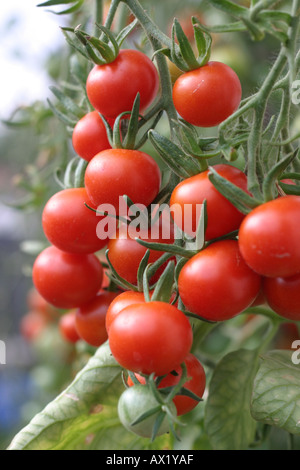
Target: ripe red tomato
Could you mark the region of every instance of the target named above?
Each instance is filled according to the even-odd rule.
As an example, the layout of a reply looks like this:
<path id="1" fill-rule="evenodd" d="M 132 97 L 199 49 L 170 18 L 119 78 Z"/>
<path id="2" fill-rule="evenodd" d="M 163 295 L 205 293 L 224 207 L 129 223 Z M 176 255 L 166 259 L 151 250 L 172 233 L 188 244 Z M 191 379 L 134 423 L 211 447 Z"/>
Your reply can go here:
<path id="1" fill-rule="evenodd" d="M 186 367 L 188 380 L 184 383 L 183 387 L 191 391 L 200 398 L 203 396 L 206 384 L 206 377 L 204 368 L 200 362 L 193 354 L 189 353 L 184 361 Z M 178 416 L 182 415 L 187 413 L 196 407 L 198 403 L 198 401 L 183 395 L 176 395 L 173 400 L 174 405 L 175 404 Z M 172 373 L 168 373 L 161 381 L 158 387 L 160 389 L 174 386 L 179 382 L 182 375 L 182 369 L 179 365 Z M 139 374 L 135 374 L 138 380 L 141 384 L 145 384 L 146 382 L 145 378 Z M 133 386 L 134 384 L 130 377 L 129 377 L 127 382 L 129 386 Z"/>
<path id="2" fill-rule="evenodd" d="M 33 266 L 33 281 L 36 288 L 41 295 L 51 304 L 58 308 L 67 309 L 77 308 L 95 297 L 101 286 L 103 277 L 103 269 L 101 263 L 94 254 L 82 255 L 66 253 L 52 246 L 47 248 L 37 257 Z"/>
<path id="3" fill-rule="evenodd" d="M 141 204 L 148 206 L 158 194 L 161 181 L 161 175 L 160 170 L 156 162 L 147 154 L 143 152 L 135 150 L 119 149 L 110 149 L 101 152 L 92 159 L 87 167 L 85 175 L 85 186 L 89 197 L 93 204 L 97 207 L 102 204 L 113 206 L 117 214 L 120 213 L 119 208 L 120 198 L 126 195 L 136 204 Z"/>
<path id="4" fill-rule="evenodd" d="M 126 226 L 122 225 L 122 227 L 117 231 L 116 236 L 110 239 L 108 244 L 109 258 L 114 268 L 121 277 L 132 284 L 137 285 L 137 275 L 139 266 L 142 259 L 146 253 L 147 249 L 141 245 L 133 238 L 131 238 Z M 158 238 L 151 238 L 151 230 L 147 231 L 141 231 L 138 238 L 147 242 L 164 243 L 172 244 L 174 240 L 173 226 L 171 228 L 169 238 L 164 239 L 161 233 L 160 233 Z M 148 263 L 152 263 L 159 259 L 163 255 L 163 251 L 150 250 L 150 254 Z M 166 261 L 157 271 L 154 276 L 150 280 L 152 284 L 156 282 L 166 267 L 167 263 Z"/>
<path id="5" fill-rule="evenodd" d="M 242 312 L 251 305 L 256 298 L 260 290 L 261 284 L 261 280 L 260 276 L 251 270 L 243 260 L 238 248 L 238 242 L 234 240 L 224 240 L 212 244 L 191 258 L 183 267 L 179 275 L 178 286 L 180 296 L 187 309 L 203 318 L 213 321 L 222 321 L 230 319 Z"/>
<path id="6" fill-rule="evenodd" d="M 276 313 L 285 318 L 295 321 L 300 321 L 300 273 L 293 276 L 285 278 L 280 277 L 274 278 L 263 278 L 263 292 L 269 305 Z"/>
<path id="7" fill-rule="evenodd" d="M 42 221 L 44 232 L 50 243 L 65 252 L 82 254 L 89 253 L 94 253 L 100 250 L 108 244 L 108 236 L 112 234 L 108 232 L 106 238 L 102 240 L 97 235 L 97 226 L 102 217 L 97 216 L 95 212 L 85 206 L 85 203 L 91 207 L 93 206 L 88 197 L 85 188 L 74 188 L 63 190 L 53 195 L 47 203 L 43 211 Z"/>
<path id="8" fill-rule="evenodd" d="M 300 245 L 299 241 L 300 221 L 300 196 L 284 196 L 268 202 L 259 206 L 253 210 L 246 216 L 241 225 L 239 231 L 239 247 L 242 255 L 246 263 L 255 271 L 263 276 L 272 277 L 289 277 L 300 272 Z"/>
<path id="9" fill-rule="evenodd" d="M 108 309 L 111 303 L 118 294 L 114 292 L 107 291 L 103 291 L 93 299 L 76 310 L 76 328 L 81 339 L 93 346 L 98 347 L 106 341 L 108 337 L 105 325 L 106 315 Z"/>
<path id="10" fill-rule="evenodd" d="M 62 315 L 62 316 L 59 321 L 59 330 L 64 340 L 68 342 L 73 344 L 77 343 L 80 339 L 80 337 L 77 331 L 76 326 L 75 320 L 76 316 L 76 310 L 72 310 Z"/>
<path id="11" fill-rule="evenodd" d="M 133 304 L 140 303 L 145 301 L 144 294 L 141 292 L 129 291 L 125 291 L 118 295 L 114 299 L 110 304 L 107 311 L 106 318 L 106 330 L 109 335 L 109 330 L 112 323 L 116 317 L 120 312 L 128 306 Z"/>
<path id="12" fill-rule="evenodd" d="M 58 311 L 44 299 L 34 287 L 29 290 L 29 291 L 27 295 L 26 301 L 29 311 L 34 311 L 38 314 L 45 317 L 48 321 L 53 321 L 58 314 Z"/>
<path id="13" fill-rule="evenodd" d="M 109 335 L 109 343 L 112 354 L 121 366 L 131 371 L 146 374 L 154 373 L 159 376 L 164 375 L 173 370 L 183 362 L 190 351 L 193 339 L 192 329 L 188 319 L 182 312 L 172 305 L 162 302 L 157 301 L 135 304 L 127 307 L 118 314 L 110 326 Z"/>
<path id="14" fill-rule="evenodd" d="M 196 126 L 203 127 L 212 127 L 220 124 L 236 111 L 239 106 L 241 100 L 242 92 L 240 81 L 236 73 L 228 66 L 220 62 L 211 61 L 199 68 L 185 73 L 178 78 L 175 83 L 173 89 L 173 101 L 176 109 L 180 116 L 188 122 Z"/>
<path id="15" fill-rule="evenodd" d="M 89 161 L 97 154 L 103 150 L 111 148 L 107 135 L 105 126 L 102 119 L 97 111 L 92 111 L 84 116 L 76 125 L 73 131 L 72 137 L 72 141 L 75 152 L 82 158 Z"/>
<path id="16" fill-rule="evenodd" d="M 91 70 L 86 83 L 86 88 L 89 99 L 94 108 L 106 117 L 115 118 L 122 112 L 131 111 L 137 93 L 140 93 L 140 112 L 143 112 L 152 102 L 156 96 L 159 88 L 159 78 L 157 70 L 152 61 L 141 51 L 125 49 L 120 51 L 118 56 L 113 62 L 103 65 L 97 65 Z"/>
<path id="17" fill-rule="evenodd" d="M 191 236 L 195 235 L 198 224 L 200 214 L 201 206 L 206 198 L 207 204 L 207 221 L 206 240 L 210 240 L 224 235 L 238 229 L 245 215 L 239 211 L 215 188 L 208 178 L 209 170 L 208 170 L 184 180 L 176 186 L 172 193 L 170 201 L 171 213 L 177 226 Z M 220 175 L 243 190 L 247 192 L 247 177 L 242 171 L 235 167 L 225 164 L 218 164 L 213 167 Z"/>

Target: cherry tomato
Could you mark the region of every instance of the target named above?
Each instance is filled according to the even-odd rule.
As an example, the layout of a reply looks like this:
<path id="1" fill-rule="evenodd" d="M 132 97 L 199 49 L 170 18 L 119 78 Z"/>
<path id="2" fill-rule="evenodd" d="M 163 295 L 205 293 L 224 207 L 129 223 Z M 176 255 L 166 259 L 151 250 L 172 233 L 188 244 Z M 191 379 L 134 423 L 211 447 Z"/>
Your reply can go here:
<path id="1" fill-rule="evenodd" d="M 103 277 L 103 269 L 101 263 L 94 254 L 82 255 L 66 253 L 52 246 L 50 246 L 40 253 L 33 266 L 33 281 L 36 288 L 41 295 L 51 304 L 58 308 L 67 309 L 77 308 L 95 297 L 101 286 Z"/>
<path id="2" fill-rule="evenodd" d="M 83 254 L 97 252 L 106 246 L 108 242 L 108 236 L 113 233 L 108 232 L 103 240 L 97 237 L 97 224 L 104 218 L 99 216 L 92 210 L 85 206 L 85 202 L 89 207 L 93 206 L 88 197 L 85 188 L 74 188 L 63 190 L 53 195 L 47 203 L 43 211 L 42 221 L 44 232 L 50 243 L 65 252 Z"/>
<path id="3" fill-rule="evenodd" d="M 121 112 L 131 111 L 137 93 L 140 93 L 140 112 L 143 112 L 152 102 L 156 96 L 159 89 L 159 78 L 157 70 L 155 66 L 149 58 L 142 52 L 136 50 L 122 49 L 114 61 L 108 64 L 94 66 L 89 75 L 86 84 L 86 88 L 89 99 L 94 108 L 106 117 L 116 118 Z"/>
<path id="4" fill-rule="evenodd" d="M 209 170 L 208 170 L 184 180 L 176 186 L 172 193 L 170 201 L 171 211 L 172 216 L 175 222 L 183 231 L 194 237 L 197 229 L 202 204 L 206 199 L 207 205 L 207 221 L 206 240 L 210 240 L 224 235 L 238 229 L 245 215 L 236 209 L 214 186 L 208 179 Z M 230 165 L 222 164 L 218 164 L 213 167 L 220 175 L 243 190 L 247 192 L 247 178 L 245 174 L 237 168 Z"/>
<path id="5" fill-rule="evenodd" d="M 211 127 L 216 126 L 221 123 L 237 110 L 241 101 L 242 91 L 239 79 L 235 72 L 228 66 L 220 62 L 211 61 L 199 68 L 185 73 L 178 78 L 175 83 L 173 89 L 173 101 L 176 109 L 181 117 L 191 124 L 201 127 Z"/>
<path id="6" fill-rule="evenodd" d="M 29 342 L 32 342 L 40 336 L 46 327 L 47 327 L 48 323 L 47 319 L 43 316 L 41 316 L 39 312 L 33 311 L 28 311 L 22 318 L 20 324 L 20 331 L 24 339 Z"/>
<path id="7" fill-rule="evenodd" d="M 109 258 L 114 268 L 121 277 L 132 284 L 137 285 L 137 275 L 139 266 L 142 259 L 146 253 L 147 249 L 138 243 L 135 239 L 130 237 L 127 228 L 123 225 L 120 230 L 118 230 L 115 237 L 111 238 L 108 244 Z M 147 231 L 142 231 L 138 237 L 142 240 L 149 242 L 173 244 L 174 239 L 173 226 L 171 228 L 167 239 L 163 238 L 163 234 L 159 234 L 158 238 L 151 239 L 151 230 Z M 163 251 L 150 250 L 150 254 L 148 263 L 152 263 L 159 259 L 163 255 Z M 157 271 L 150 281 L 150 283 L 155 283 L 157 281 L 164 270 L 168 262 L 166 262 Z"/>
<path id="8" fill-rule="evenodd" d="M 200 398 L 203 396 L 206 384 L 206 376 L 204 368 L 200 362 L 193 354 L 189 353 L 184 362 L 186 366 L 188 380 L 184 383 L 183 387 L 191 391 Z M 178 416 L 182 415 L 187 413 L 196 407 L 198 403 L 198 401 L 192 398 L 182 395 L 176 395 L 173 400 L 174 405 L 175 404 Z M 169 373 L 160 381 L 158 389 L 171 387 L 179 383 L 182 373 L 182 369 L 179 365 L 172 373 Z M 146 383 L 146 378 L 138 374 L 135 374 L 138 381 L 142 384 Z M 127 382 L 129 386 L 134 386 L 133 382 L 129 376 Z"/>
<path id="9" fill-rule="evenodd" d="M 34 311 L 45 317 L 46 319 L 50 321 L 54 320 L 58 313 L 58 311 L 44 299 L 34 287 L 33 287 L 28 292 L 26 300 L 29 311 Z"/>
<path id="10" fill-rule="evenodd" d="M 106 318 L 106 330 L 109 335 L 109 330 L 112 323 L 116 317 L 120 312 L 128 306 L 133 304 L 140 303 L 145 301 L 144 294 L 141 292 L 129 291 L 125 291 L 118 295 L 114 299 L 110 304 L 107 311 Z"/>
<path id="11" fill-rule="evenodd" d="M 300 321 L 300 273 L 293 276 L 285 278 L 280 277 L 274 278 L 263 278 L 263 292 L 269 305 L 276 313 L 285 318 L 295 321 Z"/>
<path id="12" fill-rule="evenodd" d="M 159 410 L 142 421 L 136 424 L 133 424 L 139 417 L 148 411 L 158 407 L 159 403 L 154 396 L 151 390 L 146 386 L 140 385 L 136 385 L 125 390 L 120 397 L 118 405 L 118 413 L 120 421 L 127 430 L 139 436 L 147 438 L 152 437 L 153 429 L 159 413 Z M 168 420 L 165 416 L 157 432 L 157 436 L 161 435 L 169 431 L 169 425 Z M 174 404 L 171 402 L 170 409 L 171 413 L 176 417 L 176 410 Z"/>
<path id="13" fill-rule="evenodd" d="M 134 372 L 138 372 L 146 374 L 154 373 L 159 376 L 164 375 L 173 370 L 183 362 L 190 350 L 193 339 L 193 335 L 191 326 L 186 316 L 174 306 L 161 302 L 156 301 L 131 305 L 122 310 L 112 323 L 109 330 L 109 344 L 113 355 L 118 363 L 123 367 Z"/>
<path id="14" fill-rule="evenodd" d="M 239 251 L 237 241 L 233 240 L 224 240 L 212 244 L 191 258 L 183 267 L 179 275 L 178 284 L 179 293 L 182 300 L 187 309 L 203 318 L 213 321 L 222 321 L 230 319 L 242 312 L 251 305 L 259 293 L 261 286 L 261 278 L 246 265 Z"/>
<path id="15" fill-rule="evenodd" d="M 92 111 L 84 116 L 76 125 L 73 131 L 72 137 L 72 141 L 75 152 L 82 158 L 89 161 L 97 154 L 103 150 L 111 148 L 107 135 L 105 126 L 102 119 L 97 111 Z"/>
<path id="16" fill-rule="evenodd" d="M 99 153 L 91 160 L 86 170 L 85 177 L 85 186 L 89 197 L 93 204 L 97 207 L 102 204 L 108 205 L 112 205 L 118 215 L 120 212 L 119 205 L 123 195 L 127 195 L 136 204 L 141 204 L 148 206 L 158 194 L 161 181 L 161 175 L 160 170 L 156 162 L 147 154 L 143 152 L 135 150 L 119 149 L 110 149 Z"/>
<path id="17" fill-rule="evenodd" d="M 253 210 L 246 216 L 241 225 L 239 231 L 239 245 L 241 253 L 246 263 L 255 271 L 263 276 L 272 277 L 288 277 L 300 273 L 300 246 L 299 242 L 300 218 L 300 196 L 284 196 L 268 202 L 259 206 Z"/>
<path id="18" fill-rule="evenodd" d="M 109 306 L 114 299 L 119 294 L 109 291 L 104 291 L 99 294 L 93 299 L 76 310 L 76 328 L 81 339 L 93 346 L 98 347 L 106 341 L 108 337 L 105 325 L 106 314 Z"/>
<path id="19" fill-rule="evenodd" d="M 59 330 L 63 339 L 68 342 L 73 344 L 77 343 L 80 339 L 80 337 L 76 328 L 75 317 L 76 319 L 76 310 L 73 310 L 68 312 L 63 315 L 62 316 L 59 321 Z"/>

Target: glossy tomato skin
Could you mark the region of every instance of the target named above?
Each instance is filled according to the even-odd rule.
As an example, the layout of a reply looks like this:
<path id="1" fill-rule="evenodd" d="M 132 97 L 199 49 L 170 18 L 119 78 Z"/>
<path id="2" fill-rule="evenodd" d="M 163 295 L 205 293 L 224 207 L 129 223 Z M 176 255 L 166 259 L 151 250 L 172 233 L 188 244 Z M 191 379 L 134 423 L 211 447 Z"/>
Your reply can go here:
<path id="1" fill-rule="evenodd" d="M 111 303 L 118 294 L 114 292 L 104 291 L 100 293 L 93 299 L 76 310 L 76 328 L 80 337 L 86 342 L 94 347 L 98 347 L 106 341 L 108 337 L 105 325 L 107 311 Z"/>
<path id="2" fill-rule="evenodd" d="M 202 67 L 185 73 L 178 78 L 175 83 L 173 89 L 173 101 L 177 111 L 181 117 L 191 124 L 201 127 L 212 127 L 220 124 L 236 111 L 239 106 L 241 100 L 242 92 L 240 81 L 235 72 L 228 66 L 220 62 L 211 61 Z"/>
<path id="3" fill-rule="evenodd" d="M 47 203 L 43 211 L 42 218 L 43 229 L 46 236 L 50 243 L 59 249 L 66 252 L 71 253 L 85 254 L 94 253 L 104 248 L 108 242 L 108 234 L 106 239 L 102 240 L 97 236 L 97 226 L 101 218 L 92 210 L 85 206 L 85 202 L 89 207 L 93 207 L 87 195 L 85 188 L 73 188 L 63 190 L 53 195 Z"/>
<path id="4" fill-rule="evenodd" d="M 172 216 L 176 224 L 189 235 L 195 235 L 197 229 L 200 212 L 200 209 L 197 214 L 197 205 L 202 205 L 205 199 L 207 203 L 207 221 L 206 240 L 210 240 L 224 235 L 238 229 L 245 216 L 226 199 L 213 185 L 208 179 L 209 171 L 208 170 L 184 180 L 176 186 L 171 195 L 170 203 Z M 238 187 L 247 192 L 247 178 L 245 174 L 237 168 L 230 165 L 222 164 L 218 164 L 214 166 L 216 172 Z M 191 217 L 188 216 L 190 210 Z M 190 205 L 191 209 L 187 206 Z"/>
<path id="5" fill-rule="evenodd" d="M 146 55 L 139 51 L 135 50 L 124 49 L 120 51 L 118 56 L 113 62 L 103 65 L 97 65 L 91 70 L 86 83 L 86 88 L 89 99 L 94 108 L 106 117 L 115 118 L 122 112 L 131 111 L 137 93 L 140 93 L 140 112 L 143 112 L 152 102 L 156 96 L 159 89 L 159 78 L 157 70 L 153 63 Z"/>
<path id="6" fill-rule="evenodd" d="M 190 350 L 193 338 L 192 330 L 189 321 L 185 315 L 173 306 L 160 301 L 135 304 L 127 307 L 115 318 L 110 327 L 109 334 L 109 344 L 113 355 L 118 363 L 123 367 L 134 372 L 138 372 L 146 374 L 154 373 L 159 376 L 166 374 L 178 366 L 183 362 Z"/>
<path id="7" fill-rule="evenodd" d="M 206 385 L 206 376 L 204 368 L 200 362 L 193 354 L 189 353 L 184 361 L 187 371 L 188 380 L 184 383 L 183 387 L 191 391 L 200 398 L 203 396 Z M 174 405 L 175 404 L 178 416 L 185 414 L 195 408 L 199 402 L 189 397 L 182 395 L 176 395 L 173 400 Z M 167 374 L 160 382 L 158 389 L 171 387 L 179 383 L 182 373 L 182 368 L 179 366 L 174 370 L 176 374 L 172 373 Z M 143 376 L 136 374 L 137 379 L 141 384 L 145 384 L 146 380 Z M 129 377 L 127 382 L 129 386 L 133 386 L 133 382 Z"/>
<path id="8" fill-rule="evenodd" d="M 99 153 L 89 162 L 85 175 L 85 186 L 89 197 L 93 204 L 97 207 L 102 204 L 112 205 L 117 214 L 121 213 L 119 207 L 121 198 L 126 194 L 136 204 L 141 204 L 148 206 L 158 194 L 161 181 L 161 175 L 160 170 L 156 162 L 147 154 L 141 151 L 124 149 L 110 149 Z"/>
<path id="9" fill-rule="evenodd" d="M 251 305 L 256 298 L 261 288 L 261 280 L 260 276 L 249 268 L 244 261 L 239 251 L 237 241 L 233 240 L 226 240 L 213 243 L 193 257 L 184 265 L 179 275 L 178 286 L 180 296 L 187 309 L 203 318 L 213 321 L 222 321 L 230 319 L 242 312 Z"/>
<path id="10" fill-rule="evenodd" d="M 109 258 L 114 268 L 121 277 L 130 283 L 136 285 L 137 283 L 137 275 L 139 266 L 142 259 L 147 252 L 147 248 L 139 244 L 135 239 L 130 237 L 126 227 L 124 227 L 117 231 L 116 236 L 111 238 L 108 244 Z M 151 238 L 151 232 L 143 231 L 138 238 L 149 242 L 173 244 L 174 238 L 173 227 L 172 227 L 168 238 L 163 238 L 160 234 L 159 238 Z M 163 254 L 163 252 L 155 250 L 150 250 L 150 254 L 148 263 L 152 263 L 159 259 Z M 158 269 L 154 276 L 150 280 L 152 284 L 157 281 L 168 263 L 164 263 L 162 267 Z"/>
<path id="11" fill-rule="evenodd" d="M 253 210 L 246 216 L 241 225 L 239 231 L 239 245 L 241 253 L 246 263 L 255 271 L 263 276 L 270 277 L 290 277 L 300 272 L 300 246 L 299 242 L 300 220 L 300 196 L 284 196 L 268 202 L 259 206 Z"/>
<path id="12" fill-rule="evenodd" d="M 86 255 L 70 254 L 62 251 L 53 246 L 47 248 L 37 257 L 33 266 L 33 281 L 35 286 L 38 291 L 50 304 L 62 309 L 71 309 L 76 308 L 94 298 L 101 287 L 103 276 L 103 269 L 101 264 L 97 257 L 93 254 Z"/>
<path id="13" fill-rule="evenodd" d="M 72 138 L 72 142 L 75 152 L 82 158 L 87 161 L 90 161 L 95 155 L 104 150 L 111 148 L 107 135 L 105 126 L 102 119 L 97 111 L 92 111 L 79 120 L 73 131 Z"/>
<path id="14" fill-rule="evenodd" d="M 141 292 L 130 291 L 126 291 L 116 296 L 110 304 L 108 308 L 105 321 L 107 333 L 109 334 L 109 330 L 112 323 L 116 317 L 120 312 L 128 306 L 134 304 L 138 303 L 145 302 L 144 294 Z"/>
<path id="15" fill-rule="evenodd" d="M 72 310 L 62 315 L 62 316 L 59 321 L 59 330 L 63 339 L 68 342 L 73 344 L 77 343 L 80 339 L 80 337 L 76 328 L 76 310 Z"/>
<path id="16" fill-rule="evenodd" d="M 274 278 L 263 278 L 263 292 L 270 307 L 279 315 L 293 321 L 300 321 L 300 273 L 293 276 L 285 278 L 280 277 Z"/>

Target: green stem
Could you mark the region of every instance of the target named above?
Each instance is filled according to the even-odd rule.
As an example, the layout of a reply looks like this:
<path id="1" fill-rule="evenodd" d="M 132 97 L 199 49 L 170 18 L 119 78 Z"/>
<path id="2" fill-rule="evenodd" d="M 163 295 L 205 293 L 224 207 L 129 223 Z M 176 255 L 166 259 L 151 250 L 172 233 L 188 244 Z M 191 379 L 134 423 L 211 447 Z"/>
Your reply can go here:
<path id="1" fill-rule="evenodd" d="M 178 118 L 172 99 L 172 84 L 166 58 L 162 53 L 155 54 L 161 82 L 161 92 L 163 109 L 165 110 L 168 117 L 171 134 L 171 137 L 175 135 L 177 126 Z M 121 0 L 127 5 L 138 20 L 145 31 L 150 42 L 154 52 L 162 49 L 162 44 L 164 44 L 171 48 L 171 42 L 170 38 L 162 33 L 157 26 L 147 14 L 141 5 L 137 0 Z"/>
<path id="2" fill-rule="evenodd" d="M 96 0 L 96 11 L 95 16 L 97 25 L 98 24 L 102 24 L 103 22 L 103 0 Z M 97 28 L 96 31 L 96 35 L 98 31 L 98 29 Z"/>

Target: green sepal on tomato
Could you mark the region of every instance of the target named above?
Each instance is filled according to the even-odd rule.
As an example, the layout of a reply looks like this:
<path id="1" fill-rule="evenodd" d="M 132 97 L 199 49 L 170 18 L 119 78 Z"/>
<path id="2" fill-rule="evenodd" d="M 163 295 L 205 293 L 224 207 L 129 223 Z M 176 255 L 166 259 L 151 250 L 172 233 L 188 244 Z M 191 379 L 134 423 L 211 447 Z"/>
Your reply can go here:
<path id="1" fill-rule="evenodd" d="M 200 362 L 193 354 L 189 353 L 184 362 L 186 367 L 187 379 L 182 387 L 192 392 L 200 399 L 203 397 L 206 385 L 206 376 L 204 368 Z M 179 416 L 187 413 L 193 409 L 198 405 L 199 401 L 187 396 L 183 395 L 179 393 L 173 398 L 173 402 L 176 406 L 177 416 Z M 169 373 L 159 382 L 158 389 L 173 387 L 179 383 L 182 375 L 182 369 L 180 365 L 173 371 Z M 138 381 L 142 384 L 146 384 L 146 378 L 138 374 L 134 374 Z M 129 375 L 127 382 L 128 386 L 133 386 L 134 384 Z"/>

